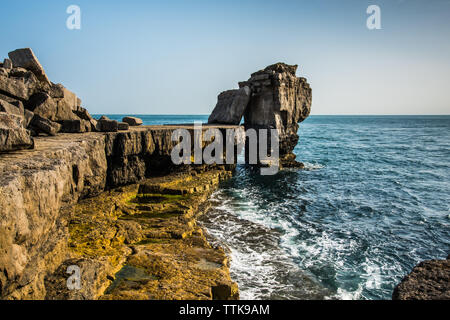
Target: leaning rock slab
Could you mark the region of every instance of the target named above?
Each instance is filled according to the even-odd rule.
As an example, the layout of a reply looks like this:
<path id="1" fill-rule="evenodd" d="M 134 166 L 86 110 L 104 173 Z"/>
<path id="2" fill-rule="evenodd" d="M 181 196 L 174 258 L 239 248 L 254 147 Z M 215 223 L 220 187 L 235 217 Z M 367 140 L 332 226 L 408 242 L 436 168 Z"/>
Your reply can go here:
<path id="1" fill-rule="evenodd" d="M 209 118 L 207 123 L 215 123 L 232 124 L 236 125 L 240 124 L 241 120 L 248 105 L 251 97 L 251 91 L 248 86 L 244 86 L 238 90 L 229 90 L 221 93 L 218 97 L 218 101 L 216 106 Z"/>
<path id="2" fill-rule="evenodd" d="M 22 117 L 16 115 L 0 112 L 0 152 L 6 152 L 25 149 L 32 149 L 34 146 L 34 142 L 31 136 L 30 137 L 30 132 L 23 127 L 23 121 Z"/>
<path id="3" fill-rule="evenodd" d="M 18 49 L 9 53 L 8 55 L 11 60 L 14 67 L 22 67 L 29 70 L 33 72 L 39 80 L 50 85 L 51 83 L 48 78 L 42 66 L 30 48 L 25 48 L 23 49 Z"/>

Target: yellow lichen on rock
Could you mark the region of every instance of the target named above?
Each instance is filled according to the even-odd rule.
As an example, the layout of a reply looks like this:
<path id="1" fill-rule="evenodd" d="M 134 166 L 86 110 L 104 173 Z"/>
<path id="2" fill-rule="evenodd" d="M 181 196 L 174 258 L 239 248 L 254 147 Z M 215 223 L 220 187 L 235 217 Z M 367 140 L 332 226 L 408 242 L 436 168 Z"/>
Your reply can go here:
<path id="1" fill-rule="evenodd" d="M 222 170 L 210 170 L 212 171 L 177 174 L 148 179 L 139 184 L 116 189 L 103 193 L 97 197 L 83 200 L 68 209 L 71 216 L 69 226 L 69 246 L 73 263 L 81 261 L 84 266 L 95 270 L 88 270 L 87 275 L 96 278 L 91 288 L 84 288 L 81 296 L 68 292 L 57 277 L 63 274 L 61 269 L 47 281 L 49 298 L 134 299 L 238 299 L 239 295 L 237 286 L 230 278 L 228 260 L 222 248 L 213 248 L 207 241 L 202 229 L 197 225 L 196 218 L 209 208 L 208 197 L 220 181 L 231 176 L 231 172 Z"/>

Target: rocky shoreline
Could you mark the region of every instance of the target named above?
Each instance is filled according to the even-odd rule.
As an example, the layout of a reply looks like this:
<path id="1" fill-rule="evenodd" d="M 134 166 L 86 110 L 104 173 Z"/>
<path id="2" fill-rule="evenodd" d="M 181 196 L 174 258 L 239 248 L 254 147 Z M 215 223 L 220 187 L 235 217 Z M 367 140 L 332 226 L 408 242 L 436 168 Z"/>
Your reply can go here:
<path id="1" fill-rule="evenodd" d="M 194 145 L 194 125 L 143 126 L 139 118 L 125 117 L 121 123 L 104 117 L 94 120 L 77 96 L 62 85 L 51 82 L 30 48 L 11 51 L 0 67 L 0 299 L 239 299 L 239 289 L 230 277 L 228 258 L 222 249 L 209 244 L 196 219 L 208 209 L 208 197 L 221 180 L 231 177 L 235 165 L 175 164 L 171 161 L 171 152 L 176 144 L 172 139 L 173 131 L 180 128 L 188 129 Z M 311 110 L 312 92 L 306 79 L 296 76 L 297 66 L 277 63 L 252 74 L 248 80 L 239 83 L 239 88 L 219 93 L 217 104 L 201 134 L 208 129 L 245 131 L 250 129 L 261 130 L 275 129 L 279 139 L 279 166 L 302 168 L 293 151 L 299 139 L 297 132 L 299 123 L 307 118 Z M 448 260 L 421 262 L 395 289 L 392 299 L 449 299 L 450 268 Z M 80 282 L 75 290 L 68 285 L 74 268 L 80 270 Z M 257 158 L 257 166 L 265 165 L 262 158 Z M 254 142 L 260 146 L 261 135 Z M 202 143 L 202 149 L 209 143 Z"/>
<path id="2" fill-rule="evenodd" d="M 148 170 L 143 159 L 153 168 L 166 157 L 173 144 L 170 138 L 173 127 L 141 127 L 118 133 L 86 133 L 78 135 L 61 134 L 55 137 L 36 137 L 34 150 L 24 150 L 0 156 L 0 213 L 1 221 L 0 244 L 0 267 L 1 299 L 99 298 L 115 275 L 131 254 L 149 246 L 161 246 L 167 240 L 166 247 L 172 247 L 171 241 L 180 241 L 172 246 L 193 246 L 193 242 L 205 251 L 205 265 L 219 265 L 217 261 L 226 260 L 219 249 L 215 250 L 208 247 L 200 229 L 196 227 L 195 218 L 207 204 L 208 195 L 221 179 L 230 176 L 232 167 L 220 166 L 184 166 L 158 177 L 141 177 L 136 171 L 145 175 Z M 57 275 L 73 258 L 86 268 L 86 292 L 72 295 L 61 288 L 57 289 Z M 225 261 L 220 267 L 215 283 L 210 276 L 211 295 L 225 297 L 214 287 L 236 288 L 230 280 Z M 163 234 L 154 233 L 161 230 L 161 223 L 168 223 Z M 86 215 L 82 208 L 85 203 L 91 211 Z M 96 244 L 108 243 L 109 247 L 99 249 Z M 85 226 L 85 233 L 76 232 L 80 226 Z M 69 275 L 65 273 L 59 284 L 64 283 Z M 99 279 L 89 279 L 92 273 L 97 275 Z M 155 216 L 141 219 L 150 212 Z M 230 291 L 230 297 L 236 296 L 236 291 Z M 136 244 L 149 239 L 149 244 Z M 142 199 L 143 204 L 139 205 L 136 199 Z M 89 242 L 90 237 L 100 242 Z M 153 192 L 147 191 L 152 184 Z M 211 255 L 215 261 L 207 260 Z M 108 259 L 113 259 L 116 263 L 110 263 Z M 146 200 L 153 205 L 145 205 Z"/>

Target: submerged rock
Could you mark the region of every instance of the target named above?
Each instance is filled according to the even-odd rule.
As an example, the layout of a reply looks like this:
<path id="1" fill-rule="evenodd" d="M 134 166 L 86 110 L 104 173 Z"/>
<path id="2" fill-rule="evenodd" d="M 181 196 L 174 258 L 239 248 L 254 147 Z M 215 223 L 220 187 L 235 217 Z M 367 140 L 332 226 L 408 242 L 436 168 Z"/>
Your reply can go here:
<path id="1" fill-rule="evenodd" d="M 393 300 L 450 300 L 450 254 L 446 260 L 430 260 L 419 263 L 395 288 L 392 296 Z"/>

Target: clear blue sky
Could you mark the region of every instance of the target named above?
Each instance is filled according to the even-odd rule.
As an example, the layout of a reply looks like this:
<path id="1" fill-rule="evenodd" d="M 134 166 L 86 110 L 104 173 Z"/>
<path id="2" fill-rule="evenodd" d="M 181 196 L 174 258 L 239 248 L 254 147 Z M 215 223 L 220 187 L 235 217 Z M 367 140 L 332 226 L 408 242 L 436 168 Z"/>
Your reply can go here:
<path id="1" fill-rule="evenodd" d="M 215 106 L 217 94 L 224 90 L 237 87 L 237 82 L 248 78 L 251 73 L 278 61 L 299 65 L 298 75 L 307 77 L 313 89 L 313 114 L 450 114 L 450 0 L 413 0 L 367 1 L 363 0 L 267 1 L 262 0 L 220 1 L 114 1 L 88 0 L 53 1 L 2 1 L 0 57 L 17 48 L 32 47 L 52 81 L 62 83 L 81 97 L 85 106 L 92 113 L 183 114 L 208 114 Z M 367 30 L 366 25 L 366 9 L 371 3 L 381 6 L 382 30 Z M 73 3 L 81 8 L 81 30 L 67 30 L 66 25 L 66 8 Z"/>

